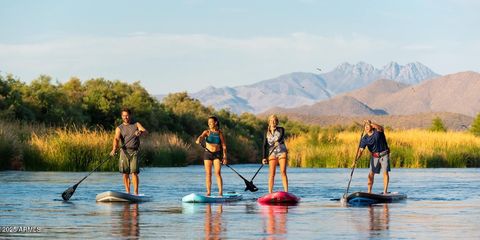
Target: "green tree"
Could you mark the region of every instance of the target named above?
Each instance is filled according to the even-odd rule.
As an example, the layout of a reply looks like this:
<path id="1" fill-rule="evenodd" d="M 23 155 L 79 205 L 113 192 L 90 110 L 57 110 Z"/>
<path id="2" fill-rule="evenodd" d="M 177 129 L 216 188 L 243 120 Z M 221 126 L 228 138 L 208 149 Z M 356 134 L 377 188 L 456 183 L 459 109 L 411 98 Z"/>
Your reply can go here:
<path id="1" fill-rule="evenodd" d="M 472 133 L 476 136 L 480 136 L 480 113 L 478 113 L 471 126 L 470 131 Z"/>
<path id="2" fill-rule="evenodd" d="M 116 125 L 116 121 L 118 118 L 121 107 L 121 99 L 129 94 L 126 91 L 127 87 L 121 84 L 120 82 L 116 83 L 100 78 L 95 79 L 91 79 L 85 82 L 83 86 L 84 93 L 82 102 L 84 110 L 90 119 L 90 124 L 95 125 L 100 125 L 108 129 L 112 129 Z"/>
<path id="3" fill-rule="evenodd" d="M 186 92 L 182 92 L 178 93 L 173 93 L 168 95 L 164 98 L 162 102 L 166 110 L 172 113 L 177 126 L 177 130 L 180 130 L 187 134 L 191 136 L 196 136 L 200 134 L 202 130 L 206 129 L 207 125 L 207 120 L 209 116 L 214 115 L 215 112 L 213 108 L 203 106 L 199 100 L 191 98 Z M 223 122 L 221 122 L 223 129 Z"/>
<path id="4" fill-rule="evenodd" d="M 26 87 L 26 85 L 19 80 L 13 77 L 14 76 L 10 74 L 4 77 L 0 75 L 0 116 L 5 119 L 9 118 L 13 118 L 23 120 L 32 120 L 36 117 L 30 106 L 23 101 L 24 96 L 23 92 Z"/>
<path id="5" fill-rule="evenodd" d="M 68 106 L 67 96 L 63 92 L 59 90 L 58 84 L 51 84 L 51 76 L 41 75 L 39 78 L 35 79 L 27 86 L 23 88 L 23 101 L 32 108 L 35 115 L 35 119 L 38 121 L 56 124 L 64 123 L 71 120 L 67 110 Z"/>
<path id="6" fill-rule="evenodd" d="M 446 132 L 447 130 L 444 125 L 443 121 L 438 117 L 437 117 L 432 120 L 432 125 L 429 130 L 431 131 L 440 132 Z"/>

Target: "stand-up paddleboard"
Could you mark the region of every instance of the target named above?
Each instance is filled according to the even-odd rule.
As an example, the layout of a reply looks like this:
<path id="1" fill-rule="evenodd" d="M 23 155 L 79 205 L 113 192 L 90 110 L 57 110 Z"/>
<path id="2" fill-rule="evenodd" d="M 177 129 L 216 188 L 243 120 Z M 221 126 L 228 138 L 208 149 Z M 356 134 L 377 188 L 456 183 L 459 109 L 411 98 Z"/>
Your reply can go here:
<path id="1" fill-rule="evenodd" d="M 407 199 L 407 195 L 402 193 L 396 192 L 394 192 L 386 194 L 380 194 L 361 192 L 355 192 L 346 197 L 346 199 L 342 199 L 342 202 L 343 201 L 350 204 L 365 204 L 386 203 L 396 202 L 399 201 Z"/>
<path id="2" fill-rule="evenodd" d="M 297 204 L 300 200 L 300 198 L 291 193 L 279 191 L 279 192 L 270 193 L 263 196 L 259 198 L 258 199 L 257 201 L 262 204 Z"/>
<path id="3" fill-rule="evenodd" d="M 223 194 L 223 196 L 207 196 L 193 193 L 185 196 L 182 198 L 182 202 L 191 203 L 214 203 L 229 202 L 238 201 L 242 199 L 242 194 L 234 192 L 231 192 Z"/>
<path id="4" fill-rule="evenodd" d="M 121 192 L 113 191 L 107 191 L 96 195 L 96 201 L 99 202 L 130 202 L 134 203 L 139 202 L 151 201 L 152 198 L 150 196 L 142 195 L 135 195 Z"/>

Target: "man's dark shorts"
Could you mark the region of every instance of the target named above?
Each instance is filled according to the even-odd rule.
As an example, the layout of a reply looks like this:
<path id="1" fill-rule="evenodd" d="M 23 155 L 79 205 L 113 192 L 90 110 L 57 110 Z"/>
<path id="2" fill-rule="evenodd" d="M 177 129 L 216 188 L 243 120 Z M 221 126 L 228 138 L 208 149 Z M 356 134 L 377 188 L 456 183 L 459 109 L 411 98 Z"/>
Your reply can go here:
<path id="1" fill-rule="evenodd" d="M 376 174 L 379 174 L 381 170 L 384 172 L 389 172 L 390 170 L 390 154 L 386 154 L 386 155 L 377 158 L 372 156 L 370 159 L 370 171 Z"/>
<path id="2" fill-rule="evenodd" d="M 121 149 L 120 152 L 119 167 L 119 171 L 122 173 L 128 174 L 133 173 L 139 173 L 139 171 L 138 150 L 131 150 L 129 149 L 125 150 Z"/>

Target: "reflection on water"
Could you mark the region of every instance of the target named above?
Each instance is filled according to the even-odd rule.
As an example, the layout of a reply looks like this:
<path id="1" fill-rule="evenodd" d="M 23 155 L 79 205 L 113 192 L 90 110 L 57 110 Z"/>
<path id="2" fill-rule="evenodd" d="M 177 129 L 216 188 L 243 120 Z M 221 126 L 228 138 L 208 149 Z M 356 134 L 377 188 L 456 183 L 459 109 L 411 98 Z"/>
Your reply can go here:
<path id="1" fill-rule="evenodd" d="M 243 201 L 221 204 L 181 204 L 181 197 L 193 192 L 203 192 L 204 170 L 202 165 L 183 168 L 153 168 L 144 170 L 143 187 L 153 197 L 153 201 L 139 204 L 102 204 L 95 201 L 95 195 L 108 189 L 121 190 L 122 185 L 112 184 L 118 181 L 118 173 L 95 173 L 79 188 L 69 202 L 59 201 L 61 193 L 76 179 L 83 177 L 86 173 L 16 172 L 0 172 L 0 226 L 40 226 L 41 232 L 24 232 L 0 233 L 0 240 L 21 237 L 29 239 L 205 239 L 413 239 L 466 239 L 480 239 L 480 190 L 480 169 L 397 169 L 391 177 L 392 189 L 409 194 L 409 200 L 401 203 L 378 204 L 368 207 L 346 207 L 329 199 L 341 196 L 348 181 L 348 169 L 290 169 L 289 176 L 292 180 L 291 191 L 303 198 L 299 206 L 261 206 L 255 201 L 263 192 L 245 192 Z M 225 190 L 244 190 L 244 184 L 234 173 L 224 172 Z M 369 169 L 357 169 L 352 181 L 352 190 L 364 189 L 364 178 Z M 258 165 L 240 165 L 235 168 L 246 174 L 257 171 Z M 257 186 L 267 186 L 267 172 L 263 177 L 259 176 Z M 374 185 L 374 191 L 381 191 L 382 185 Z"/>
<path id="2" fill-rule="evenodd" d="M 390 221 L 389 204 L 377 204 L 373 205 L 358 207 L 350 207 L 351 212 L 350 219 L 352 219 L 357 232 L 363 233 L 371 239 L 385 239 L 390 238 Z"/>
<path id="3" fill-rule="evenodd" d="M 288 206 L 274 205 L 260 205 L 260 211 L 263 219 L 264 225 L 263 232 L 268 235 L 266 239 L 286 239 L 285 235 L 287 234 L 287 220 Z"/>
<path id="4" fill-rule="evenodd" d="M 389 220 L 390 222 L 389 215 L 389 205 L 387 204 L 383 204 L 383 206 L 369 206 L 370 227 L 369 229 L 374 231 L 379 230 L 388 230 L 389 228 Z"/>
<path id="5" fill-rule="evenodd" d="M 388 237 L 388 233 L 389 227 L 390 220 L 389 213 L 389 205 L 384 203 L 382 207 L 382 205 L 373 205 L 368 207 L 369 216 L 370 220 L 369 231 L 370 229 L 370 237 L 382 237 L 380 238 Z"/>
<path id="6" fill-rule="evenodd" d="M 110 210 L 111 218 L 111 236 L 119 237 L 129 239 L 138 239 L 140 235 L 139 216 L 139 203 L 132 204 L 128 203 L 102 203 L 102 205 L 108 206 Z"/>
<path id="7" fill-rule="evenodd" d="M 226 223 L 222 222 L 223 205 L 221 204 L 217 204 L 216 206 L 212 206 L 212 204 L 206 204 L 205 207 L 205 212 L 204 227 L 205 239 L 221 239 L 222 233 L 226 231 Z M 212 208 L 214 208 L 214 210 L 212 213 Z"/>

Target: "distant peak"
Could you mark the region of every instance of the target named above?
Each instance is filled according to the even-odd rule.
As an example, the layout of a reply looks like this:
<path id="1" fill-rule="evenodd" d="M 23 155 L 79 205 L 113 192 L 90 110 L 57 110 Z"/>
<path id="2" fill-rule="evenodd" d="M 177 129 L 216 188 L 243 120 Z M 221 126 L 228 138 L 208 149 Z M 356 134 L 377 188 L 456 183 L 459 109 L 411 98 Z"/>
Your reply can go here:
<path id="1" fill-rule="evenodd" d="M 371 65 L 363 61 L 360 61 L 355 65 L 360 66 L 371 66 Z"/>
<path id="2" fill-rule="evenodd" d="M 337 66 L 337 69 L 342 70 L 349 69 L 353 67 L 353 65 L 349 64 L 351 63 L 345 62 Z"/>
<path id="3" fill-rule="evenodd" d="M 389 62 L 384 68 L 391 67 L 399 67 L 400 66 L 397 62 L 393 61 Z"/>
<path id="4" fill-rule="evenodd" d="M 356 67 L 354 68 L 361 69 L 372 71 L 376 68 L 372 65 L 362 61 L 361 61 L 359 62 L 354 66 Z"/>
<path id="5" fill-rule="evenodd" d="M 408 67 L 413 67 L 421 69 L 425 69 L 429 68 L 427 67 L 423 64 L 419 62 L 412 62 L 414 63 L 409 63 L 405 65 Z"/>

